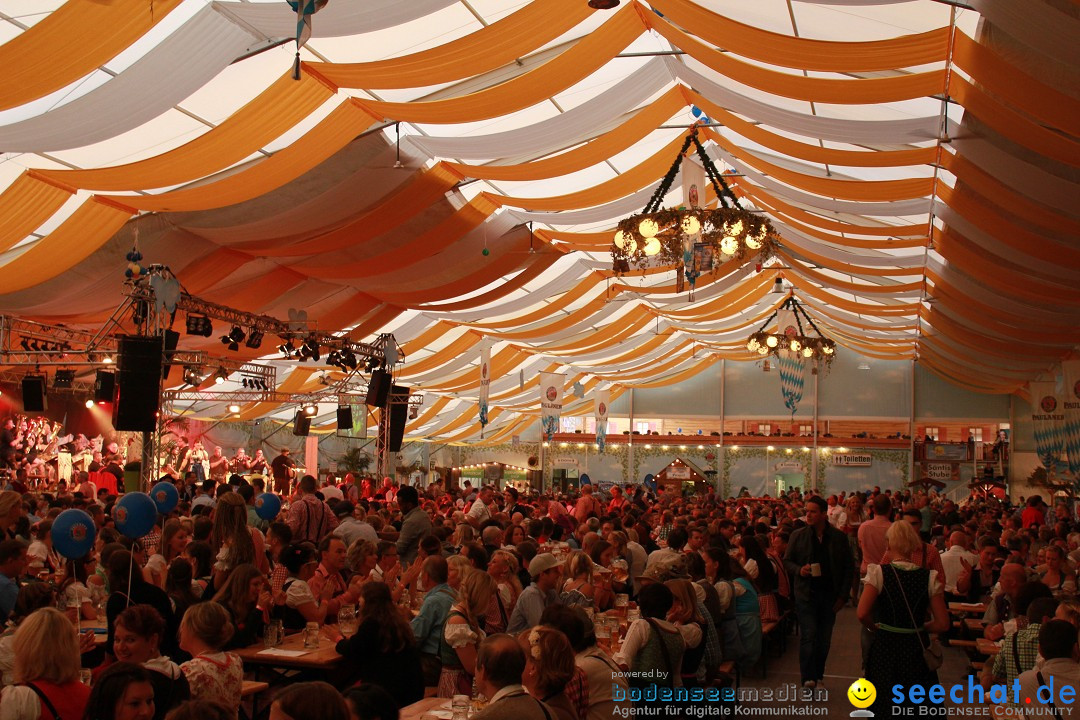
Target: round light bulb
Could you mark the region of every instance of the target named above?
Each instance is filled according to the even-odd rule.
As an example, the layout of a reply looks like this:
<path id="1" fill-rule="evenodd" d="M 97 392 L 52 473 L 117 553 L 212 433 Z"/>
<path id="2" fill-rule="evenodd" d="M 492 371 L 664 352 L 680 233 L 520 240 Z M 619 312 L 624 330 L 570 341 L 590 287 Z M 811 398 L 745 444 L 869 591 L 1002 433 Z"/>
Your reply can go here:
<path id="1" fill-rule="evenodd" d="M 662 248 L 660 242 L 654 237 L 650 237 L 646 242 L 644 246 L 643 251 L 646 256 L 654 256 L 660 253 Z"/>
<path id="2" fill-rule="evenodd" d="M 760 346 L 760 344 L 756 338 L 752 338 L 747 342 L 747 347 L 748 351 L 752 352 L 756 352 Z"/>
<path id="3" fill-rule="evenodd" d="M 631 237 L 627 237 L 626 241 L 625 252 L 628 254 L 632 255 L 637 252 L 638 248 L 638 242 Z"/>
<path id="4" fill-rule="evenodd" d="M 764 346 L 760 346 L 757 351 L 759 355 L 766 355 L 768 352 L 768 348 Z"/>
<path id="5" fill-rule="evenodd" d="M 792 352 L 799 352 L 801 349 L 801 343 L 796 339 L 792 339 L 789 344 L 789 347 Z"/>
<path id="6" fill-rule="evenodd" d="M 641 221 L 639 225 L 639 231 L 642 236 L 646 238 L 653 238 L 659 231 L 659 227 L 656 221 L 648 218 Z"/>
<path id="7" fill-rule="evenodd" d="M 747 247 L 752 250 L 756 250 L 761 248 L 762 244 L 755 237 L 751 236 L 746 236 L 745 243 Z"/>
<path id="8" fill-rule="evenodd" d="M 730 255 L 735 255 L 738 251 L 738 242 L 736 238 L 731 236 L 727 236 L 722 239 L 720 243 L 720 249 L 723 254 Z"/>
<path id="9" fill-rule="evenodd" d="M 776 348 L 778 345 L 778 341 L 777 336 L 771 335 L 766 338 L 766 345 L 770 348 Z"/>
<path id="10" fill-rule="evenodd" d="M 693 235 L 699 232 L 701 227 L 698 218 L 692 215 L 689 215 L 683 218 L 681 225 L 683 232 L 688 235 Z"/>
<path id="11" fill-rule="evenodd" d="M 831 346 L 826 345 L 823 349 L 824 354 L 829 355 L 833 354 L 835 349 Z"/>
<path id="12" fill-rule="evenodd" d="M 814 351 L 811 347 L 807 347 L 803 349 L 802 353 L 805 358 L 809 358 L 813 356 Z"/>
<path id="13" fill-rule="evenodd" d="M 614 240 L 614 245 L 620 249 L 625 249 L 628 239 L 625 233 L 621 229 L 615 233 Z"/>
<path id="14" fill-rule="evenodd" d="M 737 236 L 743 232 L 743 225 L 742 220 L 737 220 L 734 222 L 729 222 L 724 225 L 724 233 L 727 235 Z"/>

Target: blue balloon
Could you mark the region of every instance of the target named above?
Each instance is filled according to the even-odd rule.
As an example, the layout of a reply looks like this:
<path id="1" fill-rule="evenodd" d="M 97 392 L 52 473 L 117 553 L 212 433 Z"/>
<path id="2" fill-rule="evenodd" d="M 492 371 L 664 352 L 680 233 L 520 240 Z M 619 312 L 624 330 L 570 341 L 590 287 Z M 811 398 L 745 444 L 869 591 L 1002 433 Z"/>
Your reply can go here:
<path id="1" fill-rule="evenodd" d="M 53 523 L 51 534 L 54 549 L 62 556 L 68 559 L 79 559 L 90 553 L 93 549 L 96 535 L 95 523 L 89 514 L 82 510 L 73 508 L 64 511 L 57 516 Z"/>
<path id="2" fill-rule="evenodd" d="M 178 492 L 174 484 L 166 480 L 162 480 L 151 488 L 150 496 L 160 514 L 167 514 L 177 507 L 179 500 Z"/>
<path id="3" fill-rule="evenodd" d="M 645 483 L 651 483 L 654 479 L 654 475 L 650 473 L 645 475 L 644 480 Z"/>
<path id="4" fill-rule="evenodd" d="M 257 516 L 264 520 L 271 521 L 275 519 L 281 511 L 282 503 L 278 495 L 271 493 L 262 493 L 255 500 L 255 507 Z"/>
<path id="5" fill-rule="evenodd" d="M 588 474 L 585 473 L 580 476 L 580 484 L 585 485 L 591 484 L 591 480 Z"/>
<path id="6" fill-rule="evenodd" d="M 695 118 L 701 118 L 703 114 L 702 110 L 696 106 L 692 106 L 691 111 Z"/>
<path id="7" fill-rule="evenodd" d="M 122 535 L 134 539 L 138 539 L 147 535 L 154 527 L 157 520 L 157 506 L 147 493 L 138 492 L 124 494 L 116 503 L 113 508 L 113 516 L 117 529 Z"/>

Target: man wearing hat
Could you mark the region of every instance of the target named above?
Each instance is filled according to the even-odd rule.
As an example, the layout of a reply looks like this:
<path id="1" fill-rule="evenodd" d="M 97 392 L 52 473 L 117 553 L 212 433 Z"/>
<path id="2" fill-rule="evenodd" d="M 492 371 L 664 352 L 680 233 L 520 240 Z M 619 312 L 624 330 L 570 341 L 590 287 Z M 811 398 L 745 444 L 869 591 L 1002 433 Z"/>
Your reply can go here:
<path id="1" fill-rule="evenodd" d="M 512 635 L 539 624 L 544 609 L 558 602 L 556 591 L 560 581 L 562 569 L 559 561 L 550 553 L 540 553 L 535 556 L 529 564 L 528 569 L 533 582 L 520 595 L 509 621 L 507 632 Z"/>

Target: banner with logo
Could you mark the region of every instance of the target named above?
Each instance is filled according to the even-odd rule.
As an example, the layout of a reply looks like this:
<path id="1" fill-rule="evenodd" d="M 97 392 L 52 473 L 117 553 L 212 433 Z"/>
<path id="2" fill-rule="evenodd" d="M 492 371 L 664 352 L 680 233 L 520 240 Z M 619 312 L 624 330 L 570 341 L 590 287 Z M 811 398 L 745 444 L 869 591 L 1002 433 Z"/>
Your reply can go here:
<path id="1" fill-rule="evenodd" d="M 608 419 L 609 390 L 599 390 L 594 393 L 595 410 L 596 442 L 600 453 L 605 452 L 606 438 L 606 434 Z"/>
<path id="2" fill-rule="evenodd" d="M 1064 443 L 1068 458 L 1069 469 L 1075 476 L 1080 477 L 1080 361 L 1063 361 L 1062 366 L 1064 375 L 1063 402 L 1063 413 L 1064 417 L 1063 430 Z"/>
<path id="3" fill-rule="evenodd" d="M 550 441 L 554 435 L 559 431 L 565 379 L 565 375 L 560 373 L 539 372 L 540 384 L 541 428 L 544 441 Z"/>
<path id="4" fill-rule="evenodd" d="M 481 348 L 480 361 L 480 379 L 479 402 L 479 419 L 481 426 L 481 438 L 483 438 L 484 428 L 488 423 L 488 409 L 490 378 L 490 358 L 491 348 L 490 344 L 485 342 Z"/>
<path id="5" fill-rule="evenodd" d="M 1056 392 L 1055 382 L 1029 382 L 1029 391 L 1033 412 L 1032 417 L 1036 451 L 1040 461 L 1049 470 L 1062 460 L 1064 445 L 1062 426 L 1064 422 L 1062 403 Z"/>
<path id="6" fill-rule="evenodd" d="M 802 398 L 805 381 L 805 362 L 799 353 L 788 350 L 781 350 L 778 355 L 777 364 L 780 376 L 781 388 L 785 406 L 790 410 L 793 417 Z M 781 310 L 777 312 L 778 328 L 778 333 L 790 339 L 800 334 L 795 315 L 791 310 Z"/>

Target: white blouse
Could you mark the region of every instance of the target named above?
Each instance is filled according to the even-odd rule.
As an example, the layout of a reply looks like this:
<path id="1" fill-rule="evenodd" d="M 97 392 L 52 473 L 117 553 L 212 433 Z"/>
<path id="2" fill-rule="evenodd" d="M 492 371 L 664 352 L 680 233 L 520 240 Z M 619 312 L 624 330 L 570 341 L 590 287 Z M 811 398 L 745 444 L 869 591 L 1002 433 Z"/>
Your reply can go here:
<path id="1" fill-rule="evenodd" d="M 882 566 L 878 564 L 870 564 L 867 568 L 867 573 L 862 582 L 873 587 L 880 593 L 882 591 L 883 583 L 883 575 Z M 930 598 L 943 591 L 943 587 L 936 570 L 930 570 L 927 592 Z M 894 561 L 893 565 L 902 570 L 907 570 L 918 569 L 918 566 L 913 563 L 902 561 Z"/>

